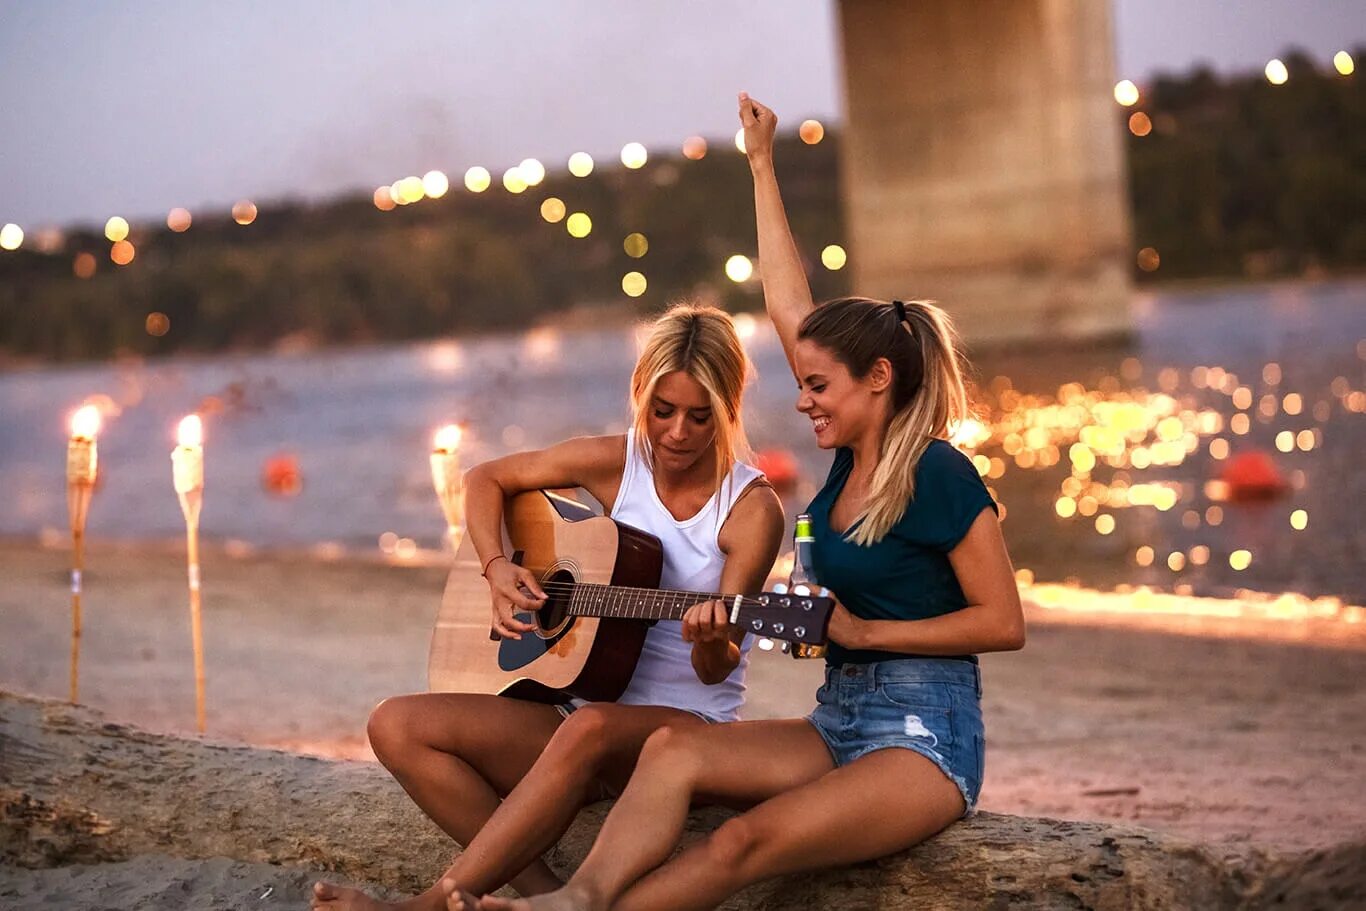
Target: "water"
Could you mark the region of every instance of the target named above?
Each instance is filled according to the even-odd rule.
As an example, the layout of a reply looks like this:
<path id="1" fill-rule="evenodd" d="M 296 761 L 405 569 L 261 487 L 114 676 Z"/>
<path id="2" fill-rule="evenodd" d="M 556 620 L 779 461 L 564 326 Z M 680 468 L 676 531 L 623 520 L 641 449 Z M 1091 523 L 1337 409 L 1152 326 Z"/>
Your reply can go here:
<path id="1" fill-rule="evenodd" d="M 427 458 L 434 428 L 453 420 L 466 426 L 462 455 L 466 465 L 516 449 L 542 446 L 572 435 L 622 431 L 626 422 L 626 385 L 636 351 L 632 327 L 585 331 L 534 330 L 526 334 L 319 353 L 234 356 L 23 370 L 0 376 L 0 534 L 65 536 L 64 450 L 69 412 L 91 396 L 106 396 L 118 409 L 98 438 L 103 478 L 90 511 L 90 538 L 175 538 L 184 532 L 168 459 L 179 417 L 206 406 L 206 489 L 202 528 L 204 538 L 296 547 L 332 541 L 349 548 L 372 548 L 386 531 L 436 547 L 444 524 L 433 494 Z M 1091 516 L 1058 516 L 1059 482 L 1068 476 L 1065 439 L 1061 464 L 1022 469 L 1004 453 L 999 432 L 977 449 L 1009 466 L 1003 477 L 988 480 L 1008 510 L 1004 528 L 1015 561 L 1042 579 L 1072 578 L 1098 585 L 1131 582 L 1210 589 L 1241 587 L 1335 595 L 1366 604 L 1360 454 L 1366 450 L 1362 414 L 1349 405 L 1366 384 L 1366 283 L 1343 282 L 1140 295 L 1135 300 L 1136 337 L 1133 346 L 985 356 L 975 362 L 984 389 L 1000 374 L 1016 391 L 1053 397 L 1064 382 L 1140 395 L 1177 377 L 1170 395 L 1189 408 L 1217 411 L 1225 422 L 1238 411 L 1228 395 L 1192 385 L 1191 370 L 1201 365 L 1234 372 L 1253 393 L 1250 432 L 1201 435 L 1199 450 L 1178 465 L 1128 471 L 1133 483 L 1167 482 L 1179 489 L 1179 503 L 1168 511 L 1139 506 L 1115 510 L 1116 532 L 1101 537 Z M 748 343 L 761 377 L 747 397 L 747 426 L 755 447 L 791 449 L 802 471 L 796 490 L 784 499 L 791 513 L 800 510 L 823 477 L 829 456 L 811 446 L 809 424 L 793 410 L 794 388 L 780 349 L 762 319 Z M 1203 484 L 1222 467 L 1207 452 L 1212 438 L 1226 438 L 1235 452 L 1254 447 L 1270 453 L 1293 487 L 1280 499 L 1257 505 L 1221 503 L 1225 520 L 1215 527 L 1202 519 L 1211 502 Z M 271 496 L 260 482 L 265 460 L 285 452 L 296 459 L 304 484 L 298 497 Z M 1256 409 L 1263 395 L 1301 394 L 1303 413 L 1259 420 Z M 1276 450 L 1276 433 L 1318 429 L 1312 450 Z M 1208 565 L 1171 569 L 1168 555 L 1203 545 L 1211 550 Z M 1227 554 L 1249 549 L 1252 564 L 1241 573 L 1228 566 Z M 1293 531 L 1288 517 L 1295 508 L 1308 511 L 1308 527 Z M 1007 418 L 998 396 L 986 395 L 994 424 Z M 1275 384 L 1262 379 L 1267 363 L 1277 363 L 1282 375 Z M 1152 565 L 1138 565 L 1137 547 L 1152 547 Z M 1101 465 L 1093 477 L 1105 481 L 1111 469 Z"/>

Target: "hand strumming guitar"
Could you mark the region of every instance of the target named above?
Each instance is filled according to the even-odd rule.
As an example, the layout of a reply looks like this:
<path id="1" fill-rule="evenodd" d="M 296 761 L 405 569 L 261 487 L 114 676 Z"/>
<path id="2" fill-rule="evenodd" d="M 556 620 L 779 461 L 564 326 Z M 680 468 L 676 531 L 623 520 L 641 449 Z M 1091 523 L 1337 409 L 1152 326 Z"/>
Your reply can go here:
<path id="1" fill-rule="evenodd" d="M 494 557 L 483 574 L 490 588 L 492 615 L 491 622 L 492 630 L 503 638 L 520 639 L 523 632 L 529 632 L 535 629 L 535 625 L 516 619 L 514 615 L 518 611 L 533 612 L 542 607 L 547 597 L 539 585 L 535 575 L 525 568 L 514 564 L 505 557 Z"/>

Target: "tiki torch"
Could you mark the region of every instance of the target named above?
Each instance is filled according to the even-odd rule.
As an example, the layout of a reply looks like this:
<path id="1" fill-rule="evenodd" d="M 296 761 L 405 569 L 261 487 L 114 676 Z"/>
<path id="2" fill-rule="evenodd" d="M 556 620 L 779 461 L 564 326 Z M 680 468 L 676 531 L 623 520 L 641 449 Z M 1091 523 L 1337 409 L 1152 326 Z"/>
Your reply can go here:
<path id="1" fill-rule="evenodd" d="M 71 420 L 71 436 L 68 443 L 67 464 L 67 487 L 70 524 L 73 542 L 73 564 L 71 573 L 72 627 L 70 676 L 70 703 L 78 702 L 78 683 L 81 628 L 81 605 L 84 535 L 90 501 L 97 472 L 97 454 L 96 437 L 100 424 L 100 412 L 94 405 L 85 405 L 76 411 Z"/>
<path id="2" fill-rule="evenodd" d="M 459 449 L 462 433 L 459 425 L 451 424 L 439 429 L 435 434 L 433 451 L 430 458 L 434 486 L 448 525 L 447 536 L 452 549 L 458 548 L 463 528 L 464 491 L 460 469 Z"/>
<path id="3" fill-rule="evenodd" d="M 196 709 L 198 732 L 205 732 L 205 690 L 200 593 L 200 568 L 198 554 L 198 531 L 204 480 L 203 476 L 202 423 L 198 415 L 192 414 L 181 420 L 178 432 L 178 444 L 171 454 L 174 485 L 186 523 L 187 539 L 187 568 L 196 687 Z"/>

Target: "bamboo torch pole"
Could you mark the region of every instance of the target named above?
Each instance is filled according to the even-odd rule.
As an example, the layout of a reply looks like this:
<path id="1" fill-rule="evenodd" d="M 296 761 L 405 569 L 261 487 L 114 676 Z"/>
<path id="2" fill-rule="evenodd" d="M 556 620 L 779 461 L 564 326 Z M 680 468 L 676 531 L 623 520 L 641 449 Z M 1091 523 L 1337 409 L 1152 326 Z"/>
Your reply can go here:
<path id="1" fill-rule="evenodd" d="M 195 678 L 197 730 L 202 734 L 206 728 L 205 685 L 198 544 L 198 533 L 204 481 L 203 473 L 202 423 L 198 415 L 189 415 L 180 422 L 178 446 L 172 452 L 174 484 L 186 523 L 187 545 L 187 570 Z"/>
<path id="2" fill-rule="evenodd" d="M 100 413 L 94 405 L 86 405 L 76 411 L 71 420 L 72 433 L 68 443 L 67 460 L 67 488 L 70 525 L 73 543 L 73 561 L 71 573 L 72 627 L 70 673 L 70 703 L 78 702 L 80 645 L 82 628 L 81 605 L 85 529 L 97 471 L 97 454 L 96 437 L 100 423 Z"/>
<path id="3" fill-rule="evenodd" d="M 447 538 L 453 551 L 458 550 L 463 532 L 463 517 L 464 501 L 463 480 L 461 475 L 459 450 L 462 432 L 458 425 L 452 424 L 442 427 L 435 435 L 431 463 L 434 486 L 447 523 Z"/>

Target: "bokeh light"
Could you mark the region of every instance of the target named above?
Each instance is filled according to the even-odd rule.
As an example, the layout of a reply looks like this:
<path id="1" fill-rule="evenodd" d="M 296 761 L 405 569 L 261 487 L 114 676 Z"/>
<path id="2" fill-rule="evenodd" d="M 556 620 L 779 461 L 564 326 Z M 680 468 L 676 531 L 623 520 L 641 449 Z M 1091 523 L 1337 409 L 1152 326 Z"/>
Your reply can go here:
<path id="1" fill-rule="evenodd" d="M 1146 272 L 1154 272 L 1160 267 L 1160 256 L 1158 252 L 1155 248 L 1149 246 L 1139 250 L 1136 259 L 1137 264 L 1140 269 Z"/>
<path id="2" fill-rule="evenodd" d="M 682 148 L 682 155 L 690 160 L 700 160 L 705 157 L 708 148 L 706 139 L 704 137 L 695 135 L 687 138 L 683 143 Z"/>
<path id="3" fill-rule="evenodd" d="M 472 166 L 466 170 L 464 177 L 464 184 L 467 190 L 476 193 L 484 192 L 491 184 L 491 174 L 487 169 L 481 166 Z"/>
<path id="4" fill-rule="evenodd" d="M 534 158 L 526 158 L 518 165 L 518 169 L 524 182 L 529 186 L 537 186 L 544 180 L 546 173 L 545 168 L 541 162 Z"/>
<path id="5" fill-rule="evenodd" d="M 626 237 L 623 241 L 623 248 L 625 253 L 632 258 L 640 259 L 647 254 L 649 246 L 648 240 L 644 234 L 637 232 L 633 232 Z"/>
<path id="6" fill-rule="evenodd" d="M 823 125 L 817 120 L 813 119 L 809 119 L 802 122 L 799 128 L 798 133 L 801 140 L 808 145 L 814 145 L 819 143 L 823 139 L 825 132 Z"/>
<path id="7" fill-rule="evenodd" d="M 746 147 L 744 137 L 744 131 L 742 127 L 735 133 L 734 144 L 738 151 L 742 153 L 746 153 Z"/>
<path id="8" fill-rule="evenodd" d="M 381 211 L 389 211 L 395 208 L 396 204 L 394 200 L 389 186 L 381 186 L 374 191 L 372 199 L 375 206 Z"/>
<path id="9" fill-rule="evenodd" d="M 106 222 L 104 232 L 107 239 L 112 242 L 118 242 L 126 239 L 129 233 L 129 224 L 125 219 L 119 216 L 112 216 Z"/>
<path id="10" fill-rule="evenodd" d="M 1230 567 L 1236 571 L 1246 570 L 1252 561 L 1252 554 L 1247 549 L 1240 549 L 1232 552 L 1229 556 L 1228 560 Z"/>
<path id="11" fill-rule="evenodd" d="M 556 197 L 548 197 L 542 203 L 540 207 L 540 213 L 542 217 L 546 222 L 554 224 L 564 219 L 566 212 L 566 207 L 564 202 L 560 199 Z"/>
<path id="12" fill-rule="evenodd" d="M 591 155 L 585 152 L 576 152 L 571 155 L 568 160 L 568 171 L 575 177 L 584 178 L 590 175 L 594 169 L 594 161 Z"/>
<path id="13" fill-rule="evenodd" d="M 725 272 L 728 278 L 734 282 L 741 283 L 750 279 L 753 273 L 753 263 L 748 257 L 740 254 L 735 254 L 728 258 L 725 264 Z"/>
<path id="14" fill-rule="evenodd" d="M 622 279 L 621 286 L 624 293 L 633 298 L 641 296 L 645 292 L 647 285 L 647 281 L 645 277 L 641 272 L 636 271 L 632 271 L 625 274 Z"/>
<path id="15" fill-rule="evenodd" d="M 1303 509 L 1296 509 L 1291 514 L 1290 519 L 1290 523 L 1293 529 L 1298 530 L 1303 530 L 1307 527 L 1308 517 L 1307 511 Z"/>
<path id="16" fill-rule="evenodd" d="M 449 179 L 441 170 L 430 170 L 421 179 L 425 195 L 430 198 L 441 198 L 449 191 Z"/>
<path id="17" fill-rule="evenodd" d="M 231 214 L 233 219 L 237 224 L 245 226 L 253 223 L 257 217 L 258 211 L 256 205 L 252 202 L 248 200 L 241 200 L 232 207 Z"/>
<path id="18" fill-rule="evenodd" d="M 639 169 L 646 163 L 648 155 L 644 146 L 637 142 L 631 142 L 622 147 L 620 157 L 623 164 L 630 169 Z"/>
<path id="19" fill-rule="evenodd" d="M 1141 110 L 1130 115 L 1128 122 L 1129 129 L 1135 136 L 1142 137 L 1149 135 L 1152 130 L 1152 122 L 1149 116 Z"/>
<path id="20" fill-rule="evenodd" d="M 24 233 L 21 227 L 13 223 L 7 223 L 0 230 L 0 248 L 9 251 L 17 250 L 22 245 L 24 237 Z"/>
<path id="21" fill-rule="evenodd" d="M 834 244 L 826 246 L 821 253 L 821 261 L 825 268 L 832 271 L 836 271 L 844 267 L 847 261 L 847 255 L 845 250 L 840 245 Z"/>
<path id="22" fill-rule="evenodd" d="M 513 167 L 506 170 L 502 177 L 502 183 L 507 191 L 514 194 L 519 194 L 523 192 L 527 189 L 527 185 L 522 175 L 519 167 Z"/>
<path id="23" fill-rule="evenodd" d="M 154 337 L 161 337 L 167 334 L 171 325 L 168 317 L 164 313 L 155 311 L 148 314 L 145 320 L 145 331 L 150 335 Z"/>
<path id="24" fill-rule="evenodd" d="M 397 199 L 403 204 L 411 204 L 421 201 L 426 195 L 424 183 L 422 179 L 414 175 L 410 175 L 397 183 L 398 193 Z"/>
<path id="25" fill-rule="evenodd" d="M 1281 85 L 1286 83 L 1288 79 L 1288 70 L 1285 64 L 1279 58 L 1274 58 L 1266 64 L 1265 73 L 1267 80 L 1274 85 Z"/>
<path id="26" fill-rule="evenodd" d="M 181 207 L 177 207 L 170 210 L 167 217 L 167 225 L 170 230 L 177 233 L 182 233 L 190 228 L 192 221 L 191 213 L 186 209 Z"/>
<path id="27" fill-rule="evenodd" d="M 1120 104 L 1127 107 L 1135 104 L 1139 101 L 1140 94 L 1139 90 L 1135 84 L 1131 80 L 1125 79 L 1117 83 L 1114 88 L 1114 96 L 1116 101 Z"/>
<path id="28" fill-rule="evenodd" d="M 1334 66 L 1338 73 L 1345 76 L 1353 74 L 1355 68 L 1353 58 L 1349 52 L 1344 50 L 1336 53 L 1333 59 Z"/>
<path id="29" fill-rule="evenodd" d="M 123 266 L 132 262 L 135 256 L 135 250 L 134 245 L 126 240 L 122 240 L 113 244 L 110 251 L 110 256 L 112 261 L 119 266 Z"/>
<path id="30" fill-rule="evenodd" d="M 88 252 L 80 252 L 75 257 L 73 261 L 73 272 L 77 278 L 88 279 L 92 277 L 96 271 L 97 263 L 95 256 Z"/>
<path id="31" fill-rule="evenodd" d="M 592 229 L 592 222 L 590 217 L 585 213 L 581 212 L 577 212 L 570 215 L 566 221 L 566 228 L 569 234 L 576 238 L 583 238 L 589 235 Z"/>

